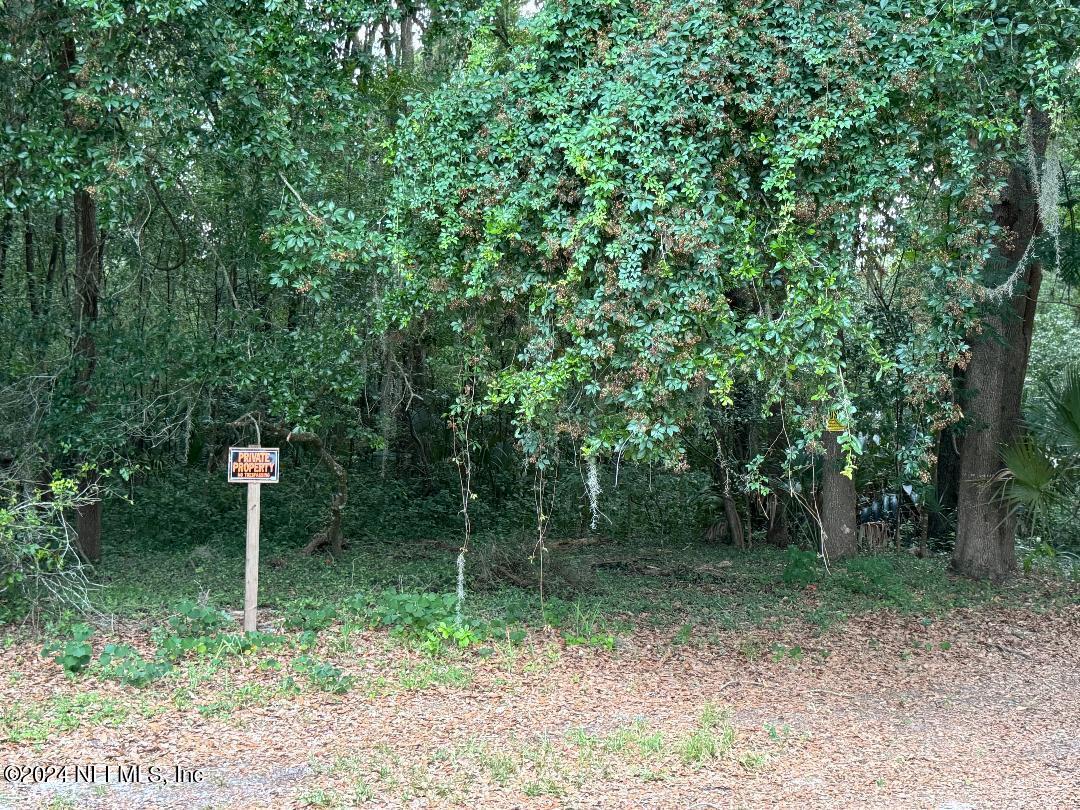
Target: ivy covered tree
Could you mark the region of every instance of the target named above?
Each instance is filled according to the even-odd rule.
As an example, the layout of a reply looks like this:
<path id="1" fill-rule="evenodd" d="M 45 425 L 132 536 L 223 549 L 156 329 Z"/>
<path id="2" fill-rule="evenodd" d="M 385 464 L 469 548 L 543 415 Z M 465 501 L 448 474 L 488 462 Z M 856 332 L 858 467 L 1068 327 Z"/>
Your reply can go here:
<path id="1" fill-rule="evenodd" d="M 882 419 L 879 393 L 886 379 L 906 406 L 904 474 L 926 476 L 936 432 L 961 417 L 952 397 L 952 368 L 970 362 L 969 336 L 979 325 L 990 279 L 983 274 L 1009 226 L 992 216 L 1021 148 L 1023 121 L 1030 108 L 1054 109 L 1072 65 L 1078 11 L 1071 4 L 876 2 L 625 2 L 566 0 L 547 4 L 511 37 L 482 36 L 455 80 L 420 103 L 399 129 L 388 257 L 393 274 L 387 312 L 406 323 L 419 312 L 441 311 L 478 351 L 485 407 L 510 407 L 526 456 L 539 464 L 559 436 L 579 444 L 583 455 L 610 454 L 686 467 L 688 442 L 714 411 L 722 412 L 751 390 L 763 419 L 779 407 L 786 469 L 804 466 L 824 449 L 821 436 L 830 417 L 841 426 L 837 452 L 826 455 L 850 479 L 863 449 L 860 436 L 875 432 Z M 753 457 L 744 478 L 753 487 L 761 457 Z M 852 537 L 832 549 L 841 554 L 854 550 Z"/>

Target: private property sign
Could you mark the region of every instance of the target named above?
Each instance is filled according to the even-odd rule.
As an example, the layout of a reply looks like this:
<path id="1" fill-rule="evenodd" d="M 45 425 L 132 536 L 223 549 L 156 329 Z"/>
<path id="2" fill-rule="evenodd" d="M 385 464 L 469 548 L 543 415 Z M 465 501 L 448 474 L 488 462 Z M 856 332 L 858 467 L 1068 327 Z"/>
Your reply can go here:
<path id="1" fill-rule="evenodd" d="M 267 483 L 278 483 L 280 474 L 279 449 L 256 446 L 247 447 L 229 447 L 227 478 L 229 483 L 247 483 L 247 495 L 245 551 L 245 586 L 243 627 L 246 633 L 257 631 L 257 602 L 261 496 L 261 485 Z"/>
<path id="2" fill-rule="evenodd" d="M 279 479 L 279 448 L 254 448 L 232 447 L 229 450 L 228 477 L 228 483 L 277 483 Z"/>

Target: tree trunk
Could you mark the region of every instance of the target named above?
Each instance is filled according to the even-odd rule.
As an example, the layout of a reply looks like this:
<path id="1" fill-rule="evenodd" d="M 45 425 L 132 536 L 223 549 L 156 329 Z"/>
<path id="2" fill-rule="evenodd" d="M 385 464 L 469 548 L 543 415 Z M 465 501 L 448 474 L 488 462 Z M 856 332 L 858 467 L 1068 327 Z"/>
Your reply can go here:
<path id="1" fill-rule="evenodd" d="M 5 212 L 2 226 L 0 226 L 0 294 L 2 294 L 4 289 L 4 281 L 6 272 L 7 256 L 11 240 L 12 222 L 13 216 L 10 210 Z"/>
<path id="2" fill-rule="evenodd" d="M 935 475 L 936 508 L 929 510 L 927 530 L 929 538 L 938 541 L 946 540 L 954 525 L 959 485 L 959 472 L 960 464 L 959 445 L 962 439 L 954 425 L 943 429 L 939 434 Z M 958 384 L 962 384 L 962 378 L 958 378 Z"/>
<path id="3" fill-rule="evenodd" d="M 27 298 L 31 319 L 36 322 L 40 314 L 39 300 L 37 288 L 37 272 L 35 266 L 34 230 L 30 211 L 26 210 L 23 214 L 24 218 L 24 265 L 27 289 Z"/>
<path id="4" fill-rule="evenodd" d="M 49 318 L 52 301 L 52 290 L 60 268 L 66 268 L 65 247 L 64 216 L 62 212 L 55 215 L 54 222 L 54 230 L 47 272 L 42 291 L 42 318 L 47 322 Z"/>
<path id="5" fill-rule="evenodd" d="M 413 40 L 414 33 L 413 28 L 414 21 L 412 14 L 406 14 L 403 18 L 400 24 L 400 33 L 399 54 L 401 67 L 407 70 L 411 70 L 413 66 L 413 57 L 414 53 Z"/>
<path id="6" fill-rule="evenodd" d="M 98 233 L 96 203 L 89 191 L 80 189 L 75 193 L 74 210 L 76 233 L 75 291 L 73 307 L 73 319 L 76 338 L 74 348 L 76 367 L 76 389 L 83 399 L 86 412 L 90 414 L 94 410 L 92 380 L 97 358 L 97 348 L 93 329 L 97 320 L 102 266 Z M 101 558 L 101 502 L 98 496 L 99 475 L 96 470 L 91 470 L 82 477 L 81 488 L 89 495 L 90 501 L 77 509 L 76 526 L 79 553 L 90 562 Z"/>
<path id="7" fill-rule="evenodd" d="M 1015 566 L 1015 516 L 994 482 L 1003 469 L 1001 449 L 1015 438 L 1019 430 L 1021 401 L 1031 345 L 1035 313 L 1042 276 L 1042 266 L 1031 260 L 1021 272 L 1015 287 L 983 322 L 982 336 L 972 346 L 972 356 L 965 380 L 968 426 L 960 451 L 960 477 L 957 508 L 958 524 L 952 567 L 958 574 L 1000 583 Z M 1020 166 L 1013 166 L 994 217 L 1004 231 L 994 266 L 987 269 L 990 282 L 997 282 L 1010 277 L 1040 229 L 1035 181 Z M 1042 164 L 1048 132 L 1048 119 L 1042 113 L 1032 113 L 1033 149 L 1038 166 Z"/>
<path id="8" fill-rule="evenodd" d="M 766 498 L 766 512 L 768 520 L 768 526 L 766 536 L 766 544 L 784 549 L 790 543 L 786 515 L 788 498 L 785 492 L 773 490 Z"/>
<path id="9" fill-rule="evenodd" d="M 330 500 L 329 520 L 323 530 L 317 533 L 303 550 L 304 555 L 309 555 L 325 545 L 329 545 L 331 553 L 336 556 L 342 554 L 344 543 L 342 524 L 343 512 L 348 500 L 348 474 L 345 468 L 326 448 L 324 443 L 316 434 L 305 432 L 287 434 L 286 442 L 304 443 L 312 445 L 318 453 L 322 462 L 333 475 L 336 483 L 336 489 Z"/>
<path id="10" fill-rule="evenodd" d="M 856 493 L 853 480 L 842 474 L 844 460 L 837 433 L 827 430 L 823 439 L 826 449 L 822 481 L 822 502 L 820 518 L 822 550 L 828 563 L 854 555 L 857 551 Z"/>
<path id="11" fill-rule="evenodd" d="M 716 456 L 713 462 L 712 470 L 713 486 L 720 498 L 724 513 L 722 518 L 718 518 L 716 522 L 706 530 L 704 537 L 710 541 L 718 541 L 726 537 L 736 548 L 745 549 L 750 538 L 744 529 L 731 486 L 728 462 L 718 442 Z"/>
<path id="12" fill-rule="evenodd" d="M 740 550 L 746 548 L 748 537 L 743 528 L 736 503 L 731 493 L 729 473 L 725 468 L 724 494 L 723 499 L 725 515 L 728 527 L 728 531 L 734 545 Z"/>

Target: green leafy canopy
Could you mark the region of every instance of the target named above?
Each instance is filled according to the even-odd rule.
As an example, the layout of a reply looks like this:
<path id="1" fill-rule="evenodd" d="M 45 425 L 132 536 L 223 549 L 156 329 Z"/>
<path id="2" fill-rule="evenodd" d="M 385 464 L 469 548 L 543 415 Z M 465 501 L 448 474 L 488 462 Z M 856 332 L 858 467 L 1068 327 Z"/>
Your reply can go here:
<path id="1" fill-rule="evenodd" d="M 417 104 L 399 128 L 387 255 L 392 285 L 384 303 L 390 317 L 406 323 L 421 312 L 444 311 L 477 352 L 487 406 L 512 406 L 526 451 L 536 460 L 552 435 L 569 435 L 594 450 L 683 464 L 683 438 L 708 404 L 730 407 L 734 390 L 750 385 L 763 392 L 762 407 L 789 401 L 795 428 L 812 437 L 830 413 L 856 426 L 860 399 L 887 372 L 902 367 L 910 401 L 939 401 L 943 371 L 962 358 L 980 296 L 979 275 L 996 233 L 990 214 L 1028 106 L 1052 107 L 1070 68 L 1078 12 L 1069 4 L 799 1 L 759 0 L 656 3 L 612 0 L 562 0 L 548 3 L 503 45 L 484 37 L 454 81 Z M 874 285 L 887 276 L 910 292 L 887 301 L 899 315 L 888 329 L 871 313 Z M 934 419 L 950 419 L 948 403 L 926 407 L 920 418 L 927 433 Z M 859 450 L 853 434 L 843 439 L 849 452 Z"/>

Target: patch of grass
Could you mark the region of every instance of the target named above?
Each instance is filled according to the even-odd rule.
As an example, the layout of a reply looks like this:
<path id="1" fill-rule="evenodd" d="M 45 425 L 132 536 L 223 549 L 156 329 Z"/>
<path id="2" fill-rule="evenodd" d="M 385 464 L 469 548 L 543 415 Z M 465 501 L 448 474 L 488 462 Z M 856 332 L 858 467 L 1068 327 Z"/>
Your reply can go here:
<path id="1" fill-rule="evenodd" d="M 790 647 L 786 645 L 778 643 L 774 643 L 771 650 L 772 662 L 777 663 L 786 660 L 798 662 L 802 660 L 803 656 L 803 647 L 796 645 Z"/>
<path id="2" fill-rule="evenodd" d="M 644 719 L 639 718 L 628 725 L 619 728 L 601 742 L 605 751 L 629 755 L 651 757 L 661 754 L 664 749 L 664 741 L 662 733 L 652 730 Z"/>
<path id="3" fill-rule="evenodd" d="M 306 676 L 310 683 L 323 691 L 335 694 L 344 694 L 350 691 L 356 680 L 354 676 L 344 674 L 341 669 L 328 662 L 320 661 L 308 655 L 301 655 L 292 661 L 292 669 L 298 673 Z"/>
<path id="4" fill-rule="evenodd" d="M 785 739 L 792 733 L 789 725 L 785 723 L 783 726 L 778 727 L 774 724 L 765 722 L 764 727 L 771 740 L 778 741 Z"/>
<path id="5" fill-rule="evenodd" d="M 751 663 L 755 662 L 761 659 L 765 651 L 765 646 L 764 642 L 756 638 L 746 638 L 739 641 L 738 651 L 741 656 L 746 660 Z"/>
<path id="6" fill-rule="evenodd" d="M 226 687 L 215 693 L 213 701 L 195 706 L 198 713 L 204 717 L 211 718 L 222 718 L 231 716 L 236 712 L 246 708 L 267 705 L 276 695 L 275 691 L 261 684 L 256 683 Z"/>
<path id="7" fill-rule="evenodd" d="M 678 746 L 678 753 L 683 762 L 688 765 L 698 765 L 707 760 L 713 759 L 729 752 L 735 743 L 735 730 L 730 721 L 730 713 L 721 710 L 713 704 L 707 704 L 702 711 L 697 726 Z"/>
<path id="8" fill-rule="evenodd" d="M 353 801 L 360 804 L 372 801 L 376 798 L 376 794 L 373 788 L 360 778 L 353 786 Z"/>
<path id="9" fill-rule="evenodd" d="M 313 807 L 337 807 L 341 805 L 341 797 L 334 791 L 329 791 L 321 788 L 317 788 L 305 792 L 298 797 L 298 801 L 302 806 Z"/>
<path id="10" fill-rule="evenodd" d="M 456 688 L 462 688 L 470 684 L 473 678 L 472 673 L 459 666 L 451 664 L 435 659 L 423 659 L 415 662 L 405 661 L 398 670 L 398 679 L 401 687 L 407 690 L 423 690 L 438 686 L 448 686 Z"/>
<path id="11" fill-rule="evenodd" d="M 116 727 L 126 721 L 131 714 L 131 709 L 114 698 L 95 691 L 86 691 L 71 696 L 57 695 L 43 702 L 22 702 L 7 706 L 0 715 L 0 738 L 5 742 L 43 742 L 53 735 L 85 727 L 103 726 Z"/>
<path id="12" fill-rule="evenodd" d="M 348 653 L 354 650 L 353 636 L 363 631 L 364 627 L 363 623 L 347 616 L 342 622 L 341 626 L 332 643 L 335 650 L 340 653 Z"/>
<path id="13" fill-rule="evenodd" d="M 526 795 L 532 797 L 548 795 L 553 796 L 561 796 L 565 792 L 563 771 L 558 753 L 550 740 L 544 739 L 534 744 L 526 745 L 518 750 L 518 763 L 517 768 L 519 776 L 526 780 L 523 788 Z"/>
<path id="14" fill-rule="evenodd" d="M 584 645 L 609 650 L 615 649 L 618 631 L 630 629 L 629 623 L 605 616 L 601 606 L 584 600 L 567 601 L 552 597 L 545 606 L 545 619 L 551 626 L 560 628 L 565 642 L 569 646 Z"/>
<path id="15" fill-rule="evenodd" d="M 696 730 L 687 737 L 680 746 L 679 753 L 685 764 L 698 764 L 707 759 L 715 757 L 717 753 L 717 748 L 715 736 L 709 732 L 701 730 Z"/>
<path id="16" fill-rule="evenodd" d="M 500 785 L 504 785 L 510 781 L 517 772 L 514 760 L 510 755 L 496 751 L 483 751 L 474 756 L 477 764 L 486 769 L 492 778 Z"/>
<path id="17" fill-rule="evenodd" d="M 524 786 L 523 790 L 526 796 L 532 798 L 546 796 L 560 797 L 566 792 L 561 784 L 555 780 L 547 778 L 528 781 Z"/>
<path id="18" fill-rule="evenodd" d="M 748 751 L 741 754 L 738 759 L 740 766 L 749 771 L 755 771 L 764 767 L 768 762 L 768 755 L 763 752 Z"/>
<path id="19" fill-rule="evenodd" d="M 480 750 L 476 743 L 469 743 L 462 746 L 440 747 L 426 757 L 403 759 L 387 746 L 381 745 L 371 751 L 337 758 L 329 766 L 312 762 L 312 768 L 316 773 L 343 776 L 351 783 L 353 802 L 362 804 L 392 793 L 403 802 L 410 802 L 416 799 L 435 799 L 440 806 L 448 801 L 455 804 L 463 801 L 469 787 L 476 780 L 473 754 Z M 448 778 L 441 775 L 446 772 L 445 763 L 453 763 Z M 378 790 L 367 780 L 374 779 L 378 784 Z"/>
<path id="20" fill-rule="evenodd" d="M 797 587 L 805 587 L 817 581 L 821 575 L 821 569 L 818 563 L 818 557 L 815 552 L 803 550 L 795 545 L 789 545 L 785 552 L 785 565 L 781 577 L 783 582 L 787 585 Z"/>

